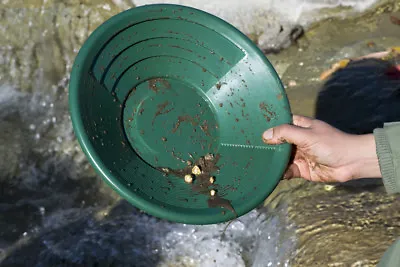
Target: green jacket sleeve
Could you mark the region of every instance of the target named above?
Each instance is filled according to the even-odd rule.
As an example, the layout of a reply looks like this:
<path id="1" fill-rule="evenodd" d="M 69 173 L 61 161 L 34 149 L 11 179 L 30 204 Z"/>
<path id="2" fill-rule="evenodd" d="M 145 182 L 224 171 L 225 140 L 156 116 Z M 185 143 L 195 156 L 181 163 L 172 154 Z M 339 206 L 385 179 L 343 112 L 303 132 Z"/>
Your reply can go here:
<path id="1" fill-rule="evenodd" d="M 400 265 L 400 239 L 393 244 L 389 248 L 384 254 L 379 263 L 377 266 L 378 267 L 399 267 Z"/>
<path id="2" fill-rule="evenodd" d="M 391 123 L 385 123 L 383 128 L 378 128 L 374 130 L 375 139 L 377 152 L 380 168 L 382 175 L 384 185 L 388 194 L 400 193 L 400 122 L 393 122 Z"/>
<path id="3" fill-rule="evenodd" d="M 384 185 L 388 194 L 400 193 L 400 122 L 394 122 L 392 123 L 386 123 L 383 128 L 379 128 L 374 130 L 375 141 L 379 163 Z M 400 238 L 387 250 L 379 262 L 378 267 L 400 267 Z"/>

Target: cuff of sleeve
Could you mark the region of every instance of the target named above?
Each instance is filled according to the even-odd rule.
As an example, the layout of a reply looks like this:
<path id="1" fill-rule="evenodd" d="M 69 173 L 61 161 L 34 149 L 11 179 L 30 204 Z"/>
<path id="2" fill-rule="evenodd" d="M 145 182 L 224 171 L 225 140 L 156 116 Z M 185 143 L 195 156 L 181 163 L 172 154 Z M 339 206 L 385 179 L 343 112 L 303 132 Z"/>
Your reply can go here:
<path id="1" fill-rule="evenodd" d="M 384 129 L 379 128 L 374 130 L 374 134 L 375 138 L 377 154 L 384 185 L 386 190 L 388 194 L 393 194 L 399 192 L 399 189 L 396 182 L 396 176 L 395 167 L 393 161 L 392 150 L 391 152 L 390 144 L 388 138 Z"/>

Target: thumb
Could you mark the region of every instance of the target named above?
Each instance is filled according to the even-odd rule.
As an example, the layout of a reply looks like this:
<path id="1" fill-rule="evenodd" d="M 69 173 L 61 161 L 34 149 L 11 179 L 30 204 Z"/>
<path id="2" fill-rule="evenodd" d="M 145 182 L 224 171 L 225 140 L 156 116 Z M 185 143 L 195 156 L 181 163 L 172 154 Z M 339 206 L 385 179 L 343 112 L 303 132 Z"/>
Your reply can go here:
<path id="1" fill-rule="evenodd" d="M 299 146 L 303 145 L 310 140 L 310 137 L 312 133 L 309 128 L 305 128 L 293 125 L 285 124 L 269 129 L 263 133 L 262 137 L 264 142 L 268 144 L 280 144 L 286 142 Z"/>

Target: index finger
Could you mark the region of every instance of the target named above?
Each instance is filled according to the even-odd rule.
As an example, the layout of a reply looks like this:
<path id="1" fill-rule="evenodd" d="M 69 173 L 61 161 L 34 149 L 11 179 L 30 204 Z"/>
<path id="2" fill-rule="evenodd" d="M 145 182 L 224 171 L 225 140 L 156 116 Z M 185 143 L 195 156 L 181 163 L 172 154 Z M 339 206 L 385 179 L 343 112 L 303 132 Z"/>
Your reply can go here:
<path id="1" fill-rule="evenodd" d="M 293 124 L 300 127 L 306 128 L 310 128 L 312 126 L 313 120 L 314 119 L 305 116 L 295 115 L 293 115 Z"/>

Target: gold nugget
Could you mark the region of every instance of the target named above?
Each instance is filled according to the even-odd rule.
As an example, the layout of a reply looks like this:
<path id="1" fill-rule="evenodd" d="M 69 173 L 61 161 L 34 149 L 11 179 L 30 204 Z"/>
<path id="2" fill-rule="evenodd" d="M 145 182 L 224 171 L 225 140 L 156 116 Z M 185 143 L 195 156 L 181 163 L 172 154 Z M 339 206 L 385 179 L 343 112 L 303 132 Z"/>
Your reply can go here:
<path id="1" fill-rule="evenodd" d="M 192 183 L 193 181 L 193 176 L 190 174 L 188 174 L 184 176 L 184 181 L 187 183 Z"/>
<path id="2" fill-rule="evenodd" d="M 192 174 L 196 175 L 200 175 L 201 174 L 201 170 L 199 166 L 195 165 L 192 169 Z"/>

